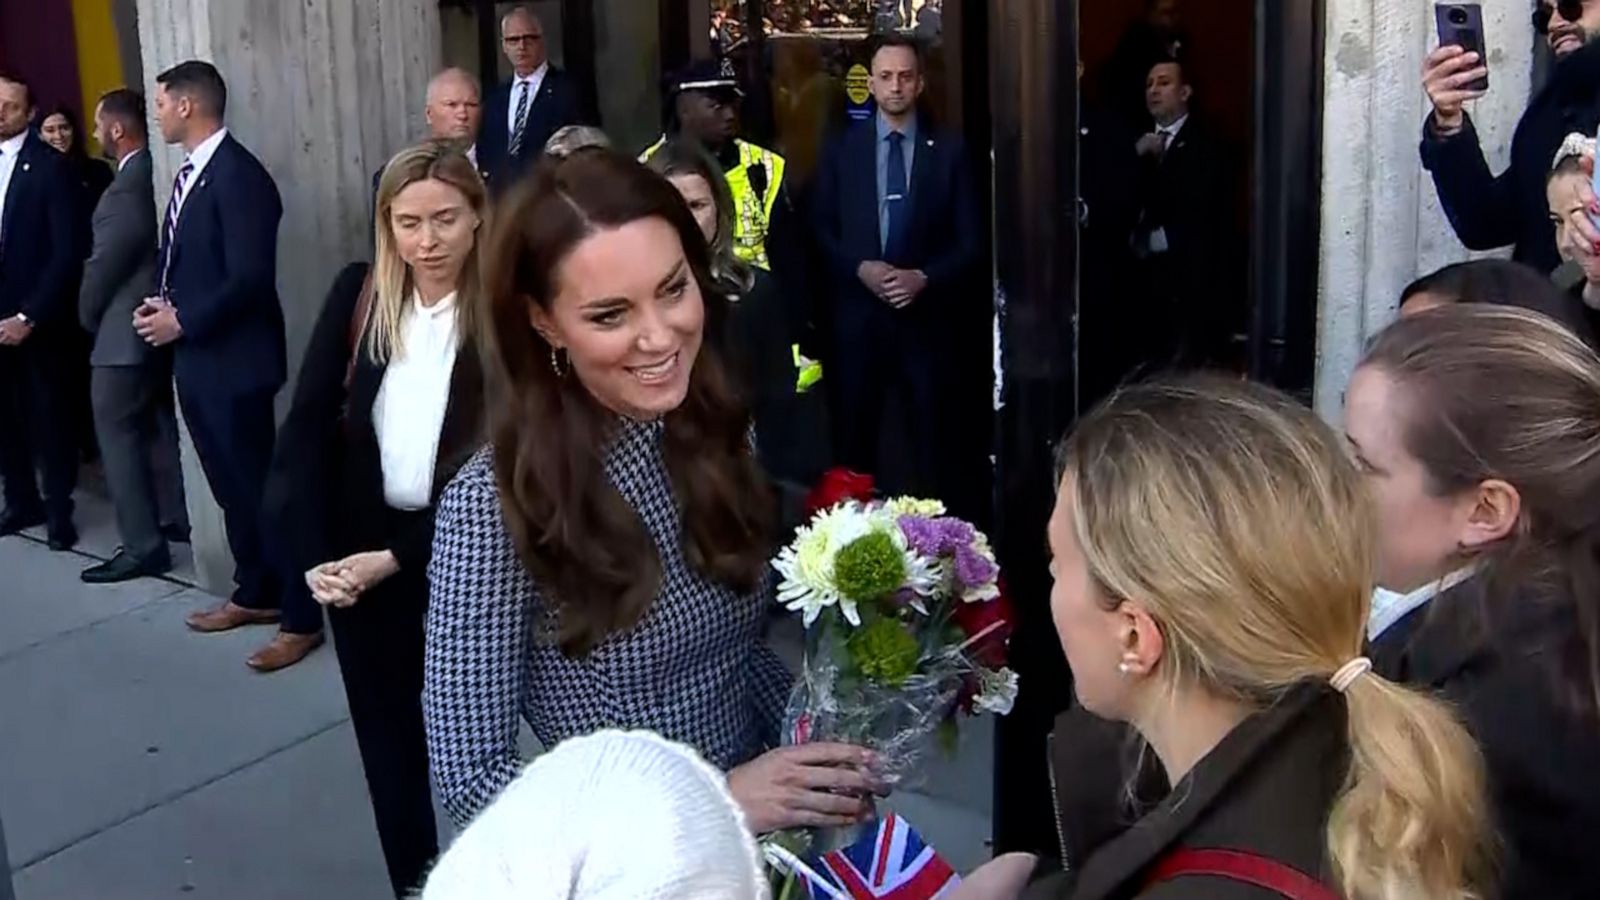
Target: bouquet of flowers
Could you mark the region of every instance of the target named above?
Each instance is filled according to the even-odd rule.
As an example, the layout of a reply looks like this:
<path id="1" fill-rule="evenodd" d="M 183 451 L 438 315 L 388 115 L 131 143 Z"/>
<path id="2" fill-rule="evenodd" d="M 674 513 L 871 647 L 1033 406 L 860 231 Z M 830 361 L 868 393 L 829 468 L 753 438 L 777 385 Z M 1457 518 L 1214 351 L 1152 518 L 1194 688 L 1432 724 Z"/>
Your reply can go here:
<path id="1" fill-rule="evenodd" d="M 779 600 L 801 617 L 806 632 L 804 661 L 785 715 L 785 739 L 795 744 L 821 740 L 853 743 L 874 751 L 883 763 L 881 774 L 890 785 L 905 787 L 937 733 L 953 749 L 961 713 L 1009 713 L 1017 692 L 1017 675 L 1003 665 L 1014 616 L 1001 588 L 1000 571 L 986 537 L 971 524 L 949 516 L 940 502 L 910 498 L 874 500 L 869 477 L 836 470 L 828 475 L 811 499 L 812 517 L 776 559 Z"/>

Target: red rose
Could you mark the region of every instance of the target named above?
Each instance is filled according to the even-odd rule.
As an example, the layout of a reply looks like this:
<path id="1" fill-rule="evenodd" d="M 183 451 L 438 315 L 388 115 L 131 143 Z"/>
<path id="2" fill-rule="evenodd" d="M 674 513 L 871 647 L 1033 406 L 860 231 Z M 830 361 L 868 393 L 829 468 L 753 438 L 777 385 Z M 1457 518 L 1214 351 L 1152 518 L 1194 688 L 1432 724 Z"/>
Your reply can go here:
<path id="1" fill-rule="evenodd" d="M 957 602 L 953 611 L 953 619 L 968 639 L 979 638 L 965 649 L 967 654 L 979 664 L 989 668 L 999 668 L 1006 663 L 1009 640 L 1015 624 L 1014 606 L 1006 593 L 1003 579 L 999 584 L 1000 596 L 992 600 L 979 603 Z"/>
<path id="2" fill-rule="evenodd" d="M 873 500 L 875 487 L 873 477 L 843 468 L 834 468 L 826 472 L 806 498 L 806 513 L 808 517 L 829 509 L 847 500 L 866 502 Z"/>

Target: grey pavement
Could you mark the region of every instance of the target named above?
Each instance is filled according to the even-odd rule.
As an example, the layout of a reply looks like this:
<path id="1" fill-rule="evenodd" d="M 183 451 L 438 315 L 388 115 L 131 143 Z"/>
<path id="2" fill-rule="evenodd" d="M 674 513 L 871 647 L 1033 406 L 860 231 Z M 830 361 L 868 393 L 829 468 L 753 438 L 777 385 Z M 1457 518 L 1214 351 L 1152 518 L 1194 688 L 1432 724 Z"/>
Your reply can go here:
<path id="1" fill-rule="evenodd" d="M 108 506 L 90 497 L 81 502 L 79 523 L 86 537 L 78 553 L 52 553 L 35 537 L 0 538 L 0 734 L 0 817 L 18 900 L 141 900 L 167 897 L 203 900 L 379 900 L 387 895 L 387 883 L 334 655 L 328 646 L 290 670 L 262 677 L 245 667 L 242 660 L 271 634 L 260 627 L 209 637 L 188 632 L 182 618 L 216 599 L 186 584 L 187 572 L 114 586 L 83 586 L 77 573 L 115 550 Z M 962 870 L 987 858 L 991 732 L 985 720 L 974 720 L 953 760 L 935 760 L 922 790 L 903 792 L 890 801 Z"/>

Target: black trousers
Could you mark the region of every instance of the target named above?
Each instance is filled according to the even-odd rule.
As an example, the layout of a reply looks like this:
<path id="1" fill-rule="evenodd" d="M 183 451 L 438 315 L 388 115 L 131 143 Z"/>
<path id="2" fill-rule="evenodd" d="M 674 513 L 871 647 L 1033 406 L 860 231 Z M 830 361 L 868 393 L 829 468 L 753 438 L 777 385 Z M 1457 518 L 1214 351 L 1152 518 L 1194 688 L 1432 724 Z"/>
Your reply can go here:
<path id="1" fill-rule="evenodd" d="M 823 371 L 832 402 L 837 461 L 843 466 L 878 476 L 885 491 L 947 500 L 939 431 L 944 420 L 940 415 L 942 378 L 938 362 L 938 342 L 922 310 L 896 311 L 883 304 L 871 308 L 851 300 L 836 312 L 834 350 Z M 891 395 L 898 400 L 901 416 L 893 435 L 902 439 L 900 445 L 891 448 L 896 458 L 906 462 L 906 471 L 885 470 L 880 442 Z"/>
<path id="2" fill-rule="evenodd" d="M 424 633 L 428 588 L 425 571 L 401 572 L 371 590 L 349 609 L 329 609 L 329 619 L 379 835 L 391 881 L 397 898 L 418 887 L 439 850 L 433 810 L 421 699 L 424 670 Z M 407 516 L 396 513 L 397 528 Z"/>
<path id="3" fill-rule="evenodd" d="M 270 465 L 275 435 L 274 391 L 260 391 L 242 394 L 217 392 L 178 380 L 178 396 L 184 419 L 212 492 L 222 510 L 230 549 L 234 558 L 237 589 L 232 601 L 250 609 L 274 609 L 280 606 L 278 583 L 264 552 L 261 524 L 262 496 Z"/>
<path id="4" fill-rule="evenodd" d="M 70 528 L 74 508 L 72 494 L 76 486 L 79 457 L 74 435 L 76 410 L 70 403 L 70 354 L 62 354 L 60 337 L 39 328 L 20 346 L 0 348 L 0 480 L 4 481 L 5 506 L 21 514 L 35 514 L 43 508 L 53 529 Z"/>

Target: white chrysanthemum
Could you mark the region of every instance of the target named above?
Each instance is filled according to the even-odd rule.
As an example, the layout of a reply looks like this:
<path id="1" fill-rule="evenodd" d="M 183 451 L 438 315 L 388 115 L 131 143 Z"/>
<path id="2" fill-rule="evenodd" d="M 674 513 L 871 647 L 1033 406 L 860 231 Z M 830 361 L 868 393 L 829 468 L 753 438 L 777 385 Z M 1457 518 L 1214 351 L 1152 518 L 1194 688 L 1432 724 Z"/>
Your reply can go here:
<path id="1" fill-rule="evenodd" d="M 978 710 L 999 715 L 1008 715 L 1011 711 L 1018 693 L 1019 676 L 1007 667 L 996 670 L 981 669 L 978 673 L 979 690 L 974 699 L 974 707 Z"/>
<path id="2" fill-rule="evenodd" d="M 773 566 L 782 577 L 776 596 L 789 610 L 802 612 L 804 625 L 809 628 L 825 608 L 838 605 L 852 625 L 860 624 L 855 602 L 840 593 L 835 582 L 834 564 L 839 550 L 878 526 L 882 519 L 853 501 L 820 513 L 809 524 L 800 529 L 795 540 L 781 551 Z"/>
<path id="3" fill-rule="evenodd" d="M 947 511 L 943 503 L 936 500 L 928 500 L 911 497 L 897 497 L 887 501 L 883 507 L 896 518 L 903 516 L 913 516 L 925 518 L 938 518 L 946 515 Z"/>

